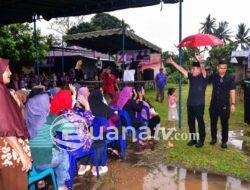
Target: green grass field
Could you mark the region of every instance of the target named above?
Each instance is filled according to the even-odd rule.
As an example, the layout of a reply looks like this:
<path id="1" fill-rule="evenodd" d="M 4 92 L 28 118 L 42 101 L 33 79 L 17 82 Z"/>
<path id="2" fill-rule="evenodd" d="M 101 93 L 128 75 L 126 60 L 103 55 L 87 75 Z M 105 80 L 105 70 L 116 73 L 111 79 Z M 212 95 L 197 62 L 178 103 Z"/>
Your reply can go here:
<path id="1" fill-rule="evenodd" d="M 210 123 L 208 110 L 211 96 L 212 89 L 209 85 L 206 91 L 205 124 L 206 122 L 206 132 L 207 132 L 205 144 L 203 148 L 190 147 L 186 145 L 187 141 L 182 140 L 174 141 L 174 147 L 171 149 L 164 149 L 161 153 L 164 158 L 164 161 L 168 164 L 176 165 L 192 169 L 214 173 L 233 176 L 250 181 L 250 158 L 243 153 L 232 146 L 230 146 L 225 150 L 220 148 L 220 142 L 213 146 L 209 145 L 210 137 Z M 243 122 L 243 102 L 239 101 L 239 98 L 237 98 L 236 108 L 236 112 L 231 115 L 229 125 L 230 130 L 241 130 L 250 131 L 250 126 L 247 127 Z M 168 125 L 167 120 L 167 113 L 168 111 L 166 98 L 163 103 L 159 103 L 155 101 L 155 91 L 147 91 L 146 94 L 147 99 L 154 105 L 157 111 L 161 117 L 161 125 L 164 126 Z M 186 103 L 188 92 L 188 86 L 183 84 L 182 89 L 183 89 L 182 96 L 182 111 L 183 115 L 182 120 L 182 128 L 177 131 L 181 133 L 184 132 L 188 132 L 187 119 Z M 160 150 L 161 146 L 165 146 L 167 142 L 161 142 L 157 145 Z M 250 138 L 245 136 L 240 138 L 250 143 Z M 178 90 L 178 85 L 168 84 L 168 88 L 170 87 L 174 87 Z M 222 128 L 219 121 L 218 123 L 218 129 Z M 165 98 L 167 94 L 166 92 Z"/>

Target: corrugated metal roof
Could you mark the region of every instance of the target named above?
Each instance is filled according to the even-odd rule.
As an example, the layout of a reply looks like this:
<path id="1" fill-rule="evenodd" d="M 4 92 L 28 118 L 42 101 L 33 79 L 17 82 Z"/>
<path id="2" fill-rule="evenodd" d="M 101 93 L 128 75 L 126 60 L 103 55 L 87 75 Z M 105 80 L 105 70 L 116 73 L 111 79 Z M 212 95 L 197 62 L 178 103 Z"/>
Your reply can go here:
<path id="1" fill-rule="evenodd" d="M 116 28 L 118 29 L 113 29 L 90 32 L 74 34 L 70 35 L 63 36 L 64 41 L 73 45 L 81 46 L 82 47 L 104 53 L 116 54 L 118 51 L 122 50 L 122 43 L 123 29 L 121 28 Z M 144 39 L 137 35 L 135 33 L 128 30 L 125 30 L 124 35 L 125 33 L 125 50 L 129 50 L 150 49 L 152 53 L 153 52 L 161 53 L 161 48 Z"/>

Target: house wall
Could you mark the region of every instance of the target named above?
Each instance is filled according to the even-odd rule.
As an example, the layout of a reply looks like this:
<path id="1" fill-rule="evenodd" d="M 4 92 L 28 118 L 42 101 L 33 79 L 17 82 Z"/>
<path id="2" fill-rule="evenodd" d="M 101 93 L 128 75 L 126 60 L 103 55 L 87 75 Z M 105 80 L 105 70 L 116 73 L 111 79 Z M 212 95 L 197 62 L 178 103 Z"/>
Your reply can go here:
<path id="1" fill-rule="evenodd" d="M 235 74 L 235 82 L 238 82 L 242 81 L 245 77 L 245 66 L 246 65 L 238 64 L 234 66 Z"/>
<path id="2" fill-rule="evenodd" d="M 163 64 L 161 60 L 161 54 L 151 54 L 150 56 L 150 60 L 149 64 L 148 62 L 143 63 L 142 61 L 140 64 L 142 66 L 142 70 L 151 69 L 154 71 L 154 78 L 159 71 Z"/>

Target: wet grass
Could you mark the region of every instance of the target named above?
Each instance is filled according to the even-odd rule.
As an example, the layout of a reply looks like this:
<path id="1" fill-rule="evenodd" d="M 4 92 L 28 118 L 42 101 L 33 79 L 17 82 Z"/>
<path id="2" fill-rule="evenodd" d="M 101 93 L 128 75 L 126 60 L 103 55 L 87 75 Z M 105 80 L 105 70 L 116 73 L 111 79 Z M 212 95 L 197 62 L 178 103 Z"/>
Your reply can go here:
<path id="1" fill-rule="evenodd" d="M 170 149 L 165 149 L 167 142 L 160 142 L 158 145 L 158 150 L 157 155 L 153 155 L 154 151 L 150 157 L 159 156 L 163 158 L 166 164 L 171 164 L 192 169 L 203 171 L 207 171 L 213 173 L 234 176 L 246 180 L 250 181 L 250 158 L 240 151 L 236 149 L 232 146 L 229 146 L 228 149 L 224 150 L 220 148 L 220 143 L 214 146 L 209 146 L 209 141 L 211 140 L 210 135 L 209 113 L 208 111 L 212 89 L 211 86 L 208 86 L 206 93 L 205 115 L 204 115 L 206 126 L 207 135 L 205 144 L 203 148 L 198 149 L 195 147 L 190 147 L 186 145 L 187 141 L 182 140 L 174 141 L 174 148 Z M 244 117 L 243 116 L 243 103 L 237 97 L 236 112 L 231 115 L 229 125 L 230 130 L 243 130 L 249 132 L 250 127 L 245 125 L 243 122 Z M 163 103 L 159 103 L 155 101 L 155 91 L 147 91 L 147 97 L 150 101 L 155 107 L 161 117 L 161 126 L 168 126 L 169 124 L 167 121 L 167 103 L 166 98 Z M 187 120 L 186 103 L 188 91 L 188 86 L 183 84 L 182 90 L 183 88 L 182 109 L 183 114 L 182 121 L 182 128 L 177 132 L 184 133 L 188 133 Z M 242 137 L 245 141 L 250 142 L 250 136 L 244 136 Z M 178 93 L 178 85 L 169 84 L 168 87 L 173 87 L 177 88 Z M 218 129 L 220 129 L 220 125 L 218 122 Z"/>

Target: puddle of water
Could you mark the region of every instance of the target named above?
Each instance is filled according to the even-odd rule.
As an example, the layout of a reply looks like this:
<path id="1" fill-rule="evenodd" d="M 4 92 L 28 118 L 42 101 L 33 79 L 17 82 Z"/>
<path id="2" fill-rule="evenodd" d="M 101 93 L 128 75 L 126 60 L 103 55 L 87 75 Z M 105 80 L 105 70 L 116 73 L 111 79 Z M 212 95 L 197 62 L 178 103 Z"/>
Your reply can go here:
<path id="1" fill-rule="evenodd" d="M 243 136 L 247 136 L 250 135 L 250 132 L 244 133 L 244 131 L 242 130 L 238 131 L 229 131 L 229 138 L 228 142 L 234 146 L 236 148 L 243 151 L 246 155 L 250 156 L 250 142 L 247 142 L 236 138 L 238 138 Z"/>
<path id="2" fill-rule="evenodd" d="M 75 176 L 74 190 L 78 190 L 82 189 L 89 190 L 155 190 L 250 190 L 250 182 L 246 182 L 230 176 L 222 176 L 203 172 L 199 172 L 171 166 L 166 166 L 162 164 L 158 165 L 155 169 L 147 169 L 144 167 L 137 167 L 135 166 L 141 159 L 141 154 L 135 154 L 134 151 L 129 148 L 127 151 L 127 159 L 124 161 L 117 159 L 110 159 L 108 164 L 109 170 L 106 175 L 98 179 L 90 173 L 80 177 Z M 229 142 L 246 153 L 250 156 L 250 144 L 237 139 L 236 138 L 244 135 L 242 131 L 229 131 Z"/>
<path id="3" fill-rule="evenodd" d="M 236 148 L 242 150 L 242 146 L 243 140 L 240 140 L 236 138 L 244 136 L 244 131 L 242 130 L 238 131 L 229 131 L 229 138 L 228 142 L 234 146 Z"/>
<path id="4" fill-rule="evenodd" d="M 221 176 L 207 173 L 203 172 L 197 172 L 176 167 L 168 167 L 163 165 L 159 165 L 159 167 L 149 173 L 144 177 L 144 181 L 143 188 L 138 189 L 149 190 L 155 189 L 160 190 L 170 189 L 173 190 L 223 190 L 225 189 L 230 190 L 246 190 L 250 189 L 250 183 L 244 182 L 238 179 L 228 176 Z"/>
<path id="5" fill-rule="evenodd" d="M 74 190 L 83 189 L 83 188 L 89 190 L 93 189 L 94 183 L 99 183 L 97 190 L 250 190 L 250 183 L 239 180 L 239 179 L 228 176 L 223 176 L 189 170 L 172 166 L 166 166 L 162 164 L 159 165 L 154 169 L 149 170 L 143 167 L 135 167 L 134 165 L 140 155 L 136 155 L 129 153 L 127 161 L 113 160 L 109 163 L 109 171 L 100 181 L 96 181 L 96 178 L 90 175 L 89 176 L 77 177 L 75 181 Z"/>

